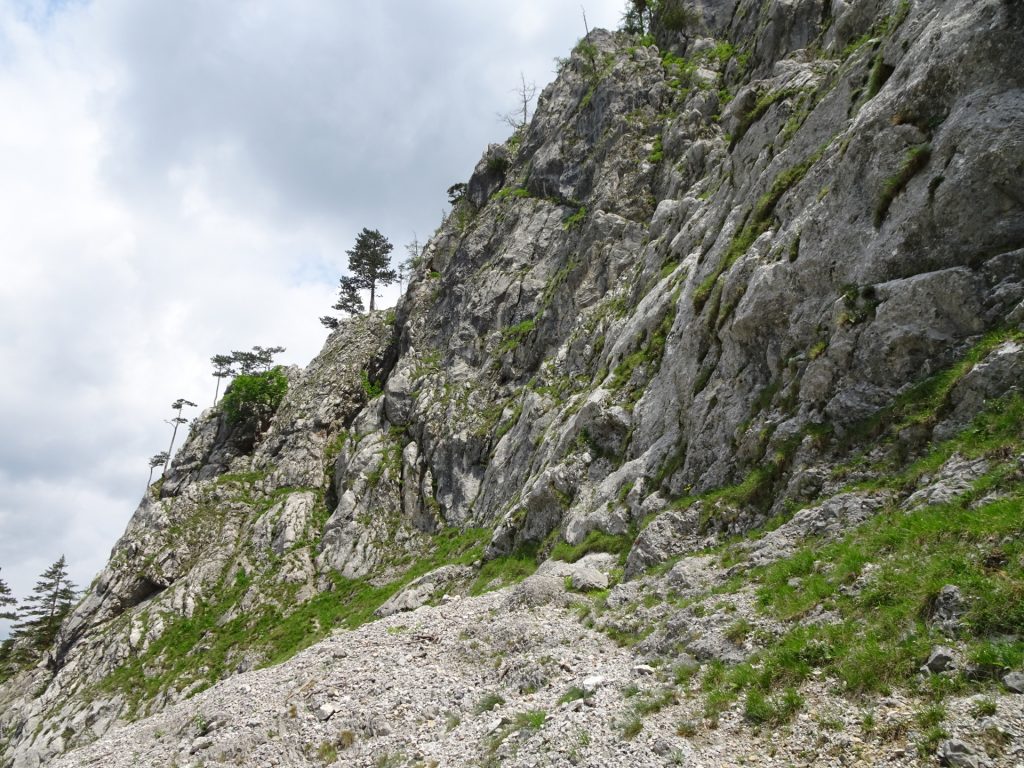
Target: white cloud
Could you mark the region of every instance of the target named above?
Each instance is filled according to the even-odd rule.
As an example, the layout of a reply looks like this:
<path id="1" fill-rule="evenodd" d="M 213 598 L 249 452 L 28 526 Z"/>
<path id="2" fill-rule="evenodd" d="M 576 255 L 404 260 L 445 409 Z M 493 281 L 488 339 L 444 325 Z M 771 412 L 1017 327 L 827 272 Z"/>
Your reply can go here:
<path id="1" fill-rule="evenodd" d="M 77 582 L 85 586 L 103 563 L 142 493 L 149 455 L 167 447 L 169 402 L 182 395 L 206 406 L 213 396 L 210 355 L 263 343 L 288 346 L 284 361 L 306 364 L 326 337 L 317 319 L 333 303 L 334 287 L 355 234 L 363 225 L 383 230 L 401 254 L 414 232 L 423 243 L 439 221 L 448 184 L 465 179 L 488 142 L 502 139 L 507 130 L 495 116 L 514 107 L 519 73 L 543 86 L 582 32 L 579 3 L 524 0 L 515 4 L 463 0 L 342 3 L 325 0 L 228 2 L 111 0 L 0 4 L 0 168 L 0 269 L 0 575 L 23 597 L 43 569 L 64 552 Z M 616 24 L 622 2 L 605 0 L 587 8 L 591 26 Z"/>

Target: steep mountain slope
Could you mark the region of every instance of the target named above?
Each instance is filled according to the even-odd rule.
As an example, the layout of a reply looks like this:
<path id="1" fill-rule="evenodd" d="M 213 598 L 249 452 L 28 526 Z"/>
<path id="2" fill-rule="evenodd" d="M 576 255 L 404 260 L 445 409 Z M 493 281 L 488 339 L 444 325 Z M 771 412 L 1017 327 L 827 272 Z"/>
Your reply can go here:
<path id="1" fill-rule="evenodd" d="M 109 563 L 63 628 L 50 659 L 0 688 L 0 722 L 7 763 L 27 767 L 99 737 L 121 721 L 160 711 L 234 673 L 282 660 L 340 626 L 518 579 L 552 554 L 564 560 L 594 549 L 622 552 L 624 570 L 603 567 L 615 589 L 580 614 L 654 661 L 695 657 L 755 669 L 807 614 L 828 626 L 863 620 L 871 606 L 849 591 L 872 558 L 899 572 L 907 552 L 889 541 L 877 559 L 869 548 L 915 515 L 964 522 L 987 493 L 997 495 L 965 542 L 1003 559 L 963 589 L 969 623 L 948 629 L 976 652 L 1009 635 L 984 677 L 995 679 L 1022 661 L 1022 616 L 1011 608 L 998 621 L 978 614 L 981 600 L 1012 607 L 1022 587 L 1017 457 L 1021 455 L 1018 388 L 1024 363 L 1024 121 L 1024 68 L 1014 50 L 1024 28 L 1020 4 L 1003 0 L 945 1 L 702 0 L 694 24 L 665 3 L 649 38 L 595 31 L 561 65 L 528 127 L 486 152 L 450 216 L 425 248 L 407 293 L 394 311 L 346 322 L 306 371 L 290 371 L 290 391 L 265 435 L 231 429 L 217 410 L 199 419 L 166 479 L 143 501 Z M 867 695 L 911 678 L 909 660 L 931 645 L 936 591 L 955 568 L 907 591 L 916 601 L 867 643 L 909 620 L 923 623 L 892 661 L 901 671 L 857 692 Z M 761 688 L 710 666 L 699 679 L 725 706 Z M 856 564 L 812 578 L 826 549 L 805 550 L 807 538 L 860 553 Z M 819 588 L 783 609 L 757 589 L 798 590 L 803 580 Z M 764 677 L 763 687 L 806 684 L 808 674 Z M 927 535 L 918 532 L 920 552 L 949 559 Z M 832 651 L 855 655 L 858 642 L 844 635 Z M 800 662 L 840 676 L 823 658 Z M 937 543 L 960 529 L 933 532 Z"/>

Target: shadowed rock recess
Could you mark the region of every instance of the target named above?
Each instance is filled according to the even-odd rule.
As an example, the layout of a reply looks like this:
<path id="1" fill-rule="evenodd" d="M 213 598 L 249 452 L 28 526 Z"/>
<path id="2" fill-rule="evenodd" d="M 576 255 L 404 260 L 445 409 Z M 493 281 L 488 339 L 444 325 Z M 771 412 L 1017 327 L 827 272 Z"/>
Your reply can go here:
<path id="1" fill-rule="evenodd" d="M 426 246 L 397 309 L 345 321 L 306 370 L 288 370 L 289 391 L 264 434 L 241 434 L 214 408 L 199 417 L 162 483 L 153 486 L 45 660 L 0 685 L 0 764 L 7 766 L 302 766 L 1019 765 L 1024 763 L 1024 161 L 1024 7 L 1016 0 L 662 0 L 648 37 L 595 30 L 561 63 L 527 127 L 485 152 L 461 199 Z"/>

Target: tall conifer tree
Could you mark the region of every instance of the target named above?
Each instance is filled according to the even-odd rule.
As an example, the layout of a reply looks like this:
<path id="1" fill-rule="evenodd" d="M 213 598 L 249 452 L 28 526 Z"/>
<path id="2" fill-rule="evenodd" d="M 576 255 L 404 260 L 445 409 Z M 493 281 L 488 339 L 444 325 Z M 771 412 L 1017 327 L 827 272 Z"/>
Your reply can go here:
<path id="1" fill-rule="evenodd" d="M 68 576 L 66 558 L 62 556 L 41 575 L 30 596 L 23 601 L 20 619 L 13 627 L 12 636 L 15 642 L 16 652 L 31 650 L 41 653 L 51 645 L 64 619 L 73 607 L 76 597 L 76 588 Z"/>
<path id="2" fill-rule="evenodd" d="M 390 265 L 390 256 L 393 246 L 379 231 L 365 228 L 358 234 L 354 247 L 346 252 L 348 256 L 348 270 L 356 281 L 356 287 L 369 290 L 369 311 L 373 311 L 375 307 L 375 295 L 378 287 L 383 287 L 397 282 L 397 273 Z"/>

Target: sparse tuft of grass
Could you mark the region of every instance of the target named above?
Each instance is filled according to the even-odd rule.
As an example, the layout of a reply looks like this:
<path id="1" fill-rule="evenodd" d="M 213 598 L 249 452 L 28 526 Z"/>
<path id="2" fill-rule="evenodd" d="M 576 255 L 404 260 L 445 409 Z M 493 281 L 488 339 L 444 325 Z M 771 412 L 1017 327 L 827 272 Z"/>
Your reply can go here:
<path id="1" fill-rule="evenodd" d="M 317 756 L 324 765 L 329 765 L 337 761 L 338 757 L 338 751 L 336 746 L 333 742 L 325 741 L 320 744 L 320 745 L 317 751 Z"/>
<path id="2" fill-rule="evenodd" d="M 986 697 L 980 699 L 973 704 L 971 708 L 972 715 L 977 718 L 994 716 L 997 711 L 997 705 L 994 699 Z"/>
<path id="3" fill-rule="evenodd" d="M 775 91 L 770 91 L 761 95 L 756 102 L 753 108 L 742 117 L 731 140 L 730 146 L 734 147 L 757 121 L 777 102 L 800 93 L 800 88 L 786 88 Z"/>
<path id="4" fill-rule="evenodd" d="M 635 716 L 621 723 L 622 735 L 624 739 L 631 740 L 643 730 L 643 723 L 640 717 Z"/>
<path id="5" fill-rule="evenodd" d="M 641 716 L 644 716 L 658 712 L 667 706 L 677 703 L 678 699 L 676 693 L 672 688 L 666 687 L 654 692 L 649 693 L 639 697 L 634 706 L 636 713 Z"/>
<path id="6" fill-rule="evenodd" d="M 517 713 L 513 719 L 512 725 L 514 729 L 519 730 L 529 729 L 532 730 L 537 730 L 541 728 L 546 720 L 547 714 L 545 710 L 535 709 Z"/>
<path id="7" fill-rule="evenodd" d="M 894 67 L 887 65 L 881 52 L 879 52 L 875 57 L 869 76 L 866 92 L 866 100 L 870 100 L 877 95 L 894 71 Z"/>
<path id="8" fill-rule="evenodd" d="M 795 688 L 789 687 L 781 694 L 774 696 L 768 696 L 756 688 L 749 691 L 744 704 L 744 716 L 748 721 L 759 724 L 768 724 L 779 725 L 790 721 L 793 717 L 803 706 L 803 699 Z"/>
<path id="9" fill-rule="evenodd" d="M 493 692 L 485 695 L 476 705 L 474 709 L 476 714 L 480 714 L 488 712 L 505 703 L 504 698 L 498 694 Z"/>
<path id="10" fill-rule="evenodd" d="M 699 311 L 703 308 L 718 280 L 736 261 L 746 253 L 757 239 L 770 228 L 776 207 L 784 194 L 801 181 L 813 165 L 817 163 L 823 155 L 826 147 L 823 146 L 806 160 L 779 174 L 774 180 L 768 191 L 760 198 L 745 222 L 739 227 L 723 257 L 714 271 L 703 280 L 694 291 L 692 298 L 695 309 Z"/>
<path id="11" fill-rule="evenodd" d="M 874 214 L 874 224 L 876 228 L 881 227 L 895 198 L 904 190 L 911 180 L 927 166 L 931 157 L 932 149 L 930 144 L 924 143 L 911 148 L 907 153 L 899 170 L 884 183 Z"/>
<path id="12" fill-rule="evenodd" d="M 584 699 L 587 697 L 587 691 L 581 687 L 577 686 L 573 686 L 561 696 L 557 699 L 557 704 L 561 704 Z"/>
<path id="13" fill-rule="evenodd" d="M 501 333 L 501 340 L 497 351 L 500 356 L 514 350 L 520 346 L 533 332 L 535 327 L 535 319 L 531 318 L 512 326 L 504 328 Z"/>

